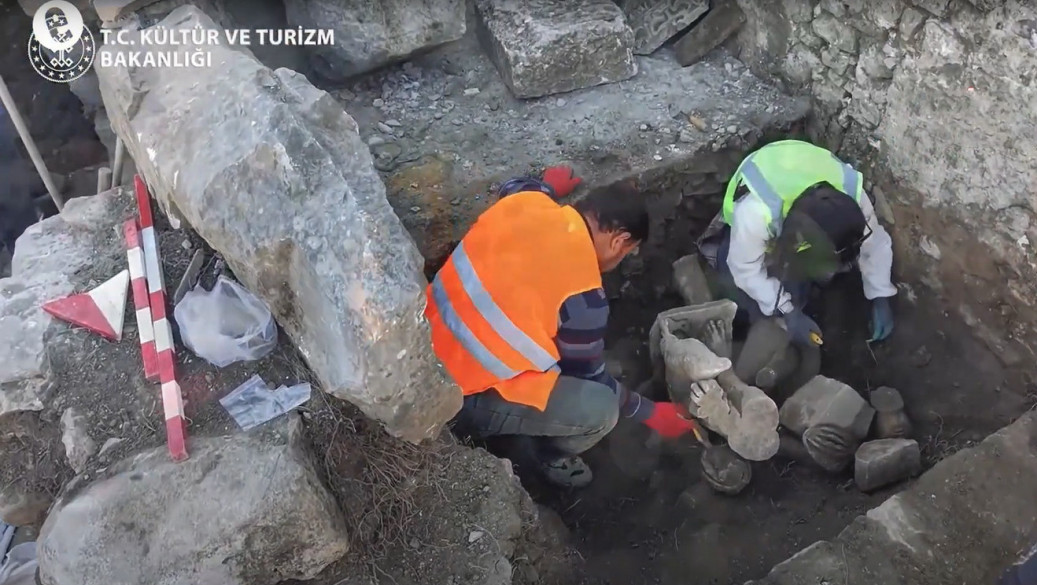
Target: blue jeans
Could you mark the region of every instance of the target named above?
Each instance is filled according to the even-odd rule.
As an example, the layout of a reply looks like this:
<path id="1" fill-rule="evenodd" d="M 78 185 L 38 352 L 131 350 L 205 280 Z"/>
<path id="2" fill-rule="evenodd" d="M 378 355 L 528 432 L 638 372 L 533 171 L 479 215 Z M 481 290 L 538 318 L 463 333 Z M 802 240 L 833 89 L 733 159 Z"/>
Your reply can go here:
<path id="1" fill-rule="evenodd" d="M 528 443 L 534 457 L 543 462 L 585 452 L 602 440 L 616 426 L 619 416 L 619 396 L 607 386 L 596 382 L 563 375 L 558 378 L 544 411 L 528 406 L 507 401 L 494 389 L 465 397 L 461 411 L 454 420 L 454 431 L 479 439 L 498 437 L 520 437 Z"/>

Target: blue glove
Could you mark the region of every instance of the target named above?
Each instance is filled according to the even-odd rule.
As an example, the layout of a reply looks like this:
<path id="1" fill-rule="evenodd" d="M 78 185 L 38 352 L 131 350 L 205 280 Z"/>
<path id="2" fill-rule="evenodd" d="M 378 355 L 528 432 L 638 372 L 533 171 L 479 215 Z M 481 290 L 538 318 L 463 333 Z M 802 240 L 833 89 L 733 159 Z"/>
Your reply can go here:
<path id="1" fill-rule="evenodd" d="M 870 331 L 872 336 L 868 343 L 885 340 L 892 332 L 894 328 L 894 321 L 892 308 L 888 298 L 878 298 L 873 300 L 872 305 L 872 311 Z"/>
<path id="2" fill-rule="evenodd" d="M 816 346 L 819 344 L 813 339 L 811 334 L 815 335 L 817 339 L 821 339 L 821 330 L 817 323 L 800 309 L 796 309 L 791 312 L 783 315 L 787 330 L 791 340 L 796 343 L 809 346 Z"/>

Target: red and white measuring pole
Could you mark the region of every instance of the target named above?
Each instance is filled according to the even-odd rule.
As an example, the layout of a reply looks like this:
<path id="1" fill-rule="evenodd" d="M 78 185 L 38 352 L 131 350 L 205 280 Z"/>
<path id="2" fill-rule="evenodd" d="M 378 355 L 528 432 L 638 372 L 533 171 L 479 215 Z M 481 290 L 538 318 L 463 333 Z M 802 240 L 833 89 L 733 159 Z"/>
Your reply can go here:
<path id="1" fill-rule="evenodd" d="M 175 374 L 175 353 L 171 325 L 167 314 L 165 288 L 151 210 L 150 195 L 142 178 L 137 174 L 134 179 L 135 194 L 138 208 L 140 225 L 139 242 L 143 252 L 148 301 L 153 327 L 157 374 L 161 389 L 167 436 L 167 445 L 172 458 L 178 462 L 188 458 L 186 447 L 186 429 L 182 395 Z M 145 357 L 145 371 L 147 365 Z"/>
<path id="2" fill-rule="evenodd" d="M 140 341 L 145 378 L 150 381 L 154 382 L 158 381 L 158 369 L 154 330 L 154 325 L 151 313 L 147 282 L 145 272 L 145 262 L 143 250 L 141 246 L 140 229 L 135 219 L 130 219 L 123 224 L 123 231 L 126 243 L 132 295 Z"/>

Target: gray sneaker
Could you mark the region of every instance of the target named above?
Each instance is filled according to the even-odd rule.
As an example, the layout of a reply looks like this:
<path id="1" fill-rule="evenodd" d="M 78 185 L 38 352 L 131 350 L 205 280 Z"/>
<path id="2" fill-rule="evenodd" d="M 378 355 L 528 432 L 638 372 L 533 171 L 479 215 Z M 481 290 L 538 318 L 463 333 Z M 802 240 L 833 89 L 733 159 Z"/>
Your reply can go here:
<path id="1" fill-rule="evenodd" d="M 547 480 L 557 486 L 568 488 L 583 488 L 590 484 L 593 478 L 591 470 L 587 464 L 578 456 L 568 456 L 548 462 L 542 464 L 542 470 Z"/>

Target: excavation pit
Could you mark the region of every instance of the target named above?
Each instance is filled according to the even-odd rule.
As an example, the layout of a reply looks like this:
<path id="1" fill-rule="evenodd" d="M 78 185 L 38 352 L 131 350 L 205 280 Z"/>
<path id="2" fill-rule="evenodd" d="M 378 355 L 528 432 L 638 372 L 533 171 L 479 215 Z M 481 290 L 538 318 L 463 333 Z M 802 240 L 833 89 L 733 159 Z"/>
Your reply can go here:
<path id="1" fill-rule="evenodd" d="M 649 241 L 605 280 L 613 308 L 607 347 L 622 380 L 632 388 L 651 375 L 647 333 L 659 312 L 685 304 L 674 288 L 672 263 L 695 250 L 694 243 L 720 208 L 725 184 L 745 154 L 773 140 L 807 137 L 806 128 L 817 126 L 803 104 L 752 73 L 722 50 L 695 65 L 680 69 L 665 52 L 639 60 L 640 73 L 630 80 L 562 95 L 523 101 L 513 98 L 471 36 L 460 42 L 373 75 L 334 92 L 359 125 L 387 185 L 389 200 L 427 259 L 426 272 L 432 276 L 479 213 L 495 201 L 494 188 L 501 181 L 559 163 L 570 163 L 585 180 L 581 192 L 634 178 L 648 200 L 653 230 Z M 691 438 L 661 444 L 641 426 L 622 424 L 600 445 L 585 455 L 596 476 L 589 489 L 565 493 L 544 485 L 517 466 L 532 497 L 561 513 L 583 558 L 587 583 L 740 583 L 765 576 L 771 568 L 815 542 L 837 536 L 851 521 L 910 484 L 906 482 L 868 494 L 855 488 L 852 467 L 838 476 L 781 458 L 752 464 L 752 483 L 737 496 L 721 496 L 706 487 L 701 474 L 701 447 Z M 955 314 L 929 301 L 916 266 L 917 254 L 895 254 L 897 330 L 887 342 L 867 345 L 869 309 L 856 274 L 843 275 L 812 306 L 826 334 L 821 373 L 863 393 L 886 385 L 901 391 L 926 468 L 1008 424 L 1028 407 L 1025 386 Z M 895 242 L 916 242 L 918 235 L 903 225 L 890 228 Z M 864 169 L 868 189 L 881 178 Z M 886 193 L 897 199 L 893 186 L 883 183 Z"/>
<path id="2" fill-rule="evenodd" d="M 737 496 L 724 496 L 706 488 L 700 462 L 702 448 L 692 437 L 662 444 L 644 428 L 622 421 L 615 431 L 585 456 L 595 472 L 595 482 L 585 490 L 564 493 L 529 479 L 526 483 L 534 498 L 558 510 L 575 536 L 592 582 L 611 584 L 644 583 L 740 583 L 764 577 L 771 568 L 814 542 L 834 538 L 854 519 L 913 483 L 909 480 L 866 494 L 854 485 L 853 466 L 835 475 L 779 455 L 768 461 L 752 463 L 752 483 Z M 809 307 L 825 333 L 821 374 L 849 384 L 867 399 L 870 391 L 887 385 L 900 391 L 913 427 L 909 437 L 917 440 L 922 449 L 923 470 L 1005 426 L 1029 407 L 1015 374 L 955 316 L 934 309 L 908 279 L 894 278 L 901 286 L 895 305 L 897 322 L 894 334 L 883 343 L 868 344 L 870 304 L 863 296 L 859 271 L 838 276 Z M 673 216 L 637 255 L 627 260 L 606 281 L 612 300 L 612 316 L 607 344 L 610 367 L 628 387 L 635 388 L 653 372 L 648 347 L 649 330 L 659 312 L 685 304 L 673 286 L 670 266 L 675 260 L 693 251 L 690 243 L 719 208 L 721 189 L 678 197 Z M 644 185 L 646 196 L 668 198 L 651 183 Z M 660 177 L 660 185 L 671 184 L 678 190 L 682 181 Z M 896 264 L 898 275 L 911 275 L 910 267 Z"/>

